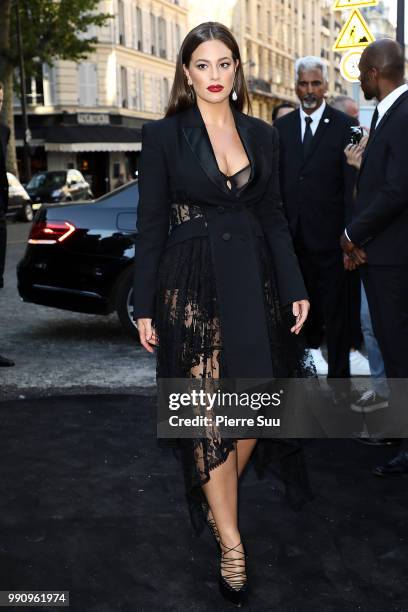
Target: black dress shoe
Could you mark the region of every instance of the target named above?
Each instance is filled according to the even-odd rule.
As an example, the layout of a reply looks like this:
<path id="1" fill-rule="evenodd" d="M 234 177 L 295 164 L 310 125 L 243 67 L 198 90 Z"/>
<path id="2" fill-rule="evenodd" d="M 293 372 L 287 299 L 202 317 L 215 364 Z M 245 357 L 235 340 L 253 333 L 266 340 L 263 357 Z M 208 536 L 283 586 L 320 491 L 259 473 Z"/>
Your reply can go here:
<path id="1" fill-rule="evenodd" d="M 221 550 L 221 566 L 219 576 L 219 588 L 222 596 L 231 603 L 238 607 L 242 607 L 248 603 L 248 583 L 246 574 L 241 571 L 245 569 L 245 563 L 247 558 L 247 554 L 236 549 L 242 543 L 240 542 L 233 547 L 226 547 L 220 540 Z M 234 556 L 227 557 L 226 555 L 232 552 Z M 234 561 L 239 561 L 239 564 L 235 564 Z M 221 570 L 225 571 L 223 575 Z"/>
<path id="2" fill-rule="evenodd" d="M 397 456 L 392 459 L 386 464 L 382 466 L 378 466 L 372 470 L 374 475 L 381 476 L 385 476 L 398 474 L 399 475 L 404 474 L 408 474 L 408 451 L 401 451 Z"/>
<path id="3" fill-rule="evenodd" d="M 4 357 L 0 355 L 0 367 L 10 367 L 15 365 L 14 361 L 11 360 Z"/>

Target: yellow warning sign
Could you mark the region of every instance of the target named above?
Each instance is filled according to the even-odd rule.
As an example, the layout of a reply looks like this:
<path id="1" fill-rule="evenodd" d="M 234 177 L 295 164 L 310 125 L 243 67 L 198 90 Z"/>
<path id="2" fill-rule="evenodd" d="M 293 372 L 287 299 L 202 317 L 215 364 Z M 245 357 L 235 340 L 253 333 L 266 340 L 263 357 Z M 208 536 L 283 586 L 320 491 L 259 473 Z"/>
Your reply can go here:
<path id="1" fill-rule="evenodd" d="M 353 12 L 342 29 L 337 39 L 333 48 L 334 51 L 340 51 L 355 48 L 365 47 L 372 43 L 375 39 L 362 15 L 358 9 L 353 11 Z"/>
<path id="2" fill-rule="evenodd" d="M 362 7 L 376 6 L 379 4 L 379 0 L 336 0 L 334 5 L 333 10 L 354 9 Z"/>

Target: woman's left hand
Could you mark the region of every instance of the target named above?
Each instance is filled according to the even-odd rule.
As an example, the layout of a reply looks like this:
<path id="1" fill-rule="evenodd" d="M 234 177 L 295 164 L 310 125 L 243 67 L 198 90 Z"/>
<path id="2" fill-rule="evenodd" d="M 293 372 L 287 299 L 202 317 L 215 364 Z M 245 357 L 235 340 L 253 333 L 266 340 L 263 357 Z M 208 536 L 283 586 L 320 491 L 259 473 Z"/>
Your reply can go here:
<path id="1" fill-rule="evenodd" d="M 293 314 L 296 318 L 296 324 L 291 328 L 291 332 L 297 335 L 300 333 L 301 329 L 307 318 L 310 308 L 310 302 L 307 300 L 301 300 L 293 303 L 292 306 L 292 310 Z"/>

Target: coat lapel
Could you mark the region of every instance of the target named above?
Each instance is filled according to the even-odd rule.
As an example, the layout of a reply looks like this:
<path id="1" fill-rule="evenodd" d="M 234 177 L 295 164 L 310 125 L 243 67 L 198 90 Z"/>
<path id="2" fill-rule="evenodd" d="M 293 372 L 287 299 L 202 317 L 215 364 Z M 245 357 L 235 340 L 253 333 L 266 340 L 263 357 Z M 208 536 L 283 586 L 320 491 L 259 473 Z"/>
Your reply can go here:
<path id="1" fill-rule="evenodd" d="M 404 100 L 408 98 L 408 92 L 401 95 L 384 115 L 381 120 L 374 132 L 372 138 L 370 138 L 362 157 L 362 160 L 358 176 L 358 180 L 360 178 L 368 153 L 372 146 L 374 142 L 387 122 L 389 118 L 392 113 Z"/>
<path id="2" fill-rule="evenodd" d="M 226 180 L 219 168 L 211 143 L 207 130 L 197 105 L 196 104 L 184 112 L 182 129 L 185 138 L 189 146 L 200 164 L 201 168 L 212 182 L 225 194 L 232 195 L 231 191 L 226 184 Z M 249 124 L 245 114 L 241 113 L 231 106 L 236 126 L 251 165 L 251 173 L 249 181 L 240 191 L 240 193 L 251 183 L 256 173 L 257 165 L 257 150 L 260 146 L 256 143 L 253 126 Z"/>
<path id="3" fill-rule="evenodd" d="M 289 121 L 288 126 L 289 137 L 288 148 L 292 162 L 297 164 L 299 168 L 303 163 L 303 150 L 301 136 L 301 118 L 299 110 L 296 110 L 285 118 L 285 121 Z"/>

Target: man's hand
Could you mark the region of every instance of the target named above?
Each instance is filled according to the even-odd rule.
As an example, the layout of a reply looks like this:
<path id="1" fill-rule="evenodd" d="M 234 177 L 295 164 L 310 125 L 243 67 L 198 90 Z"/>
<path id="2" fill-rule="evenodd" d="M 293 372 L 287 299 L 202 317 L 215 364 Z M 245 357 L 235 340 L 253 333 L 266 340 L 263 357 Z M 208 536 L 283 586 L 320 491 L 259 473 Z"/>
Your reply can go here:
<path id="1" fill-rule="evenodd" d="M 353 260 L 350 257 L 344 253 L 343 252 L 343 257 L 344 269 L 347 271 L 354 271 L 357 267 Z"/>
<path id="2" fill-rule="evenodd" d="M 358 247 L 351 242 L 343 232 L 343 234 L 340 239 L 340 244 L 344 252 L 354 263 L 357 266 L 367 263 L 367 256 L 364 250 Z"/>
<path id="3" fill-rule="evenodd" d="M 291 332 L 297 335 L 299 334 L 305 321 L 306 321 L 310 308 L 310 304 L 308 300 L 301 300 L 293 303 L 292 308 L 293 315 L 296 317 L 296 321 L 295 325 L 291 328 Z"/>

